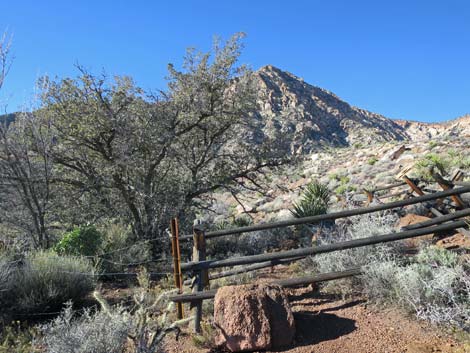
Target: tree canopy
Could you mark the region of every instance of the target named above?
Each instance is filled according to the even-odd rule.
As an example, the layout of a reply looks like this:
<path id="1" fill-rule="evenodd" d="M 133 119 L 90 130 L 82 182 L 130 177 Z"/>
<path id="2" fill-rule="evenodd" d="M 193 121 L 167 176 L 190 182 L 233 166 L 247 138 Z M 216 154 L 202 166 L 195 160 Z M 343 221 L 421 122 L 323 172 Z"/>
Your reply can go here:
<path id="1" fill-rule="evenodd" d="M 40 107 L 28 115 L 29 129 L 18 130 L 19 121 L 4 127 L 2 170 L 11 168 L 12 151 L 5 148 L 12 144 L 12 133 L 24 134 L 26 140 L 21 146 L 25 151 L 17 163 L 38 166 L 48 162 L 47 172 L 28 171 L 29 184 L 45 187 L 46 193 L 28 193 L 26 200 L 34 195 L 43 201 L 44 221 L 72 225 L 98 221 L 103 218 L 117 218 L 131 222 L 135 239 L 149 239 L 161 237 L 171 217 L 187 215 L 191 209 L 210 206 L 210 193 L 222 188 L 230 190 L 241 187 L 259 188 L 257 179 L 264 169 L 278 166 L 284 162 L 283 155 L 269 139 L 265 138 L 260 141 L 257 135 L 259 122 L 252 116 L 256 105 L 255 75 L 245 66 L 237 64 L 242 47 L 242 35 L 237 34 L 223 44 L 216 40 L 212 53 L 202 53 L 188 49 L 181 71 L 169 64 L 168 71 L 168 87 L 166 91 L 148 92 L 138 87 L 130 77 L 115 77 L 111 79 L 105 75 L 95 75 L 78 66 L 79 74 L 76 78 L 52 79 L 44 76 L 40 81 Z M 42 146 L 37 146 L 38 137 L 34 130 L 48 136 Z M 38 210 L 28 207 L 29 218 L 33 220 Z M 44 225 L 44 238 L 52 237 L 48 226 Z M 47 212 L 54 212 L 56 217 L 49 216 Z M 25 177 L 15 176 L 19 182 Z"/>

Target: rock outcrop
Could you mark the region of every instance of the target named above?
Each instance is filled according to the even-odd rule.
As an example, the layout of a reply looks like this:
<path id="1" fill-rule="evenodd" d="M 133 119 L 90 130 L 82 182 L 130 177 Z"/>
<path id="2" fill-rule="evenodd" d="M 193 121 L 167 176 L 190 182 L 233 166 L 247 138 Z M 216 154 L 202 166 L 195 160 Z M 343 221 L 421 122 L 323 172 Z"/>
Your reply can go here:
<path id="1" fill-rule="evenodd" d="M 262 68 L 255 73 L 258 83 L 258 110 L 256 117 L 262 122 L 264 135 L 273 136 L 281 135 L 289 140 L 290 152 L 294 154 L 305 154 L 317 149 L 322 146 L 347 146 L 356 143 L 366 144 L 379 141 L 403 140 L 408 138 L 403 127 L 384 116 L 351 106 L 332 93 L 324 89 L 310 85 L 297 76 L 269 65 Z"/>
<path id="2" fill-rule="evenodd" d="M 289 153 L 296 154 L 307 154 L 327 146 L 341 147 L 356 145 L 368 145 L 373 143 L 382 142 L 410 140 L 420 140 L 438 137 L 470 136 L 470 115 L 442 123 L 427 123 L 402 120 L 392 120 L 382 115 L 352 106 L 328 90 L 308 84 L 301 78 L 272 66 L 268 65 L 263 67 L 254 73 L 257 84 L 258 98 L 258 107 L 254 117 L 259 120 L 261 127 L 257 134 L 259 140 L 265 136 L 282 140 Z"/>
<path id="3" fill-rule="evenodd" d="M 456 119 L 440 123 L 429 123 L 412 121 L 398 120 L 394 122 L 401 126 L 409 137 L 409 139 L 416 140 L 423 140 L 441 138 L 463 137 L 462 136 L 470 137 L 470 115 L 466 115 Z"/>
<path id="4" fill-rule="evenodd" d="M 295 333 L 294 318 L 288 300 L 281 287 L 267 284 L 252 284 L 248 285 L 232 286 L 220 288 L 215 296 L 214 307 L 214 321 L 217 328 L 216 344 L 225 347 L 232 352 L 238 352 L 281 348 L 292 343 Z"/>

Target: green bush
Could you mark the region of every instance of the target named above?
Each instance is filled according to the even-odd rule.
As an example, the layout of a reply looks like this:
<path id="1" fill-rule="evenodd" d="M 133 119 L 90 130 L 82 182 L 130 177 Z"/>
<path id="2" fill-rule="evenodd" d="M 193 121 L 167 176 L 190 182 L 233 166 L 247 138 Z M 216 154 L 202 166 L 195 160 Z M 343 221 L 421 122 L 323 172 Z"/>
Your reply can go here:
<path id="1" fill-rule="evenodd" d="M 425 180 L 432 180 L 430 173 L 431 168 L 437 169 L 438 172 L 443 175 L 446 175 L 451 164 L 449 160 L 440 155 L 432 153 L 427 154 L 421 159 L 416 163 L 416 171 L 419 177 Z"/>
<path id="2" fill-rule="evenodd" d="M 61 240 L 57 243 L 54 249 L 58 254 L 63 254 L 79 256 L 81 255 L 86 256 L 91 256 L 96 255 L 103 241 L 103 235 L 93 226 L 81 226 L 65 234 Z"/>
<path id="3" fill-rule="evenodd" d="M 363 144 L 359 142 L 355 142 L 353 145 L 354 148 L 359 149 L 363 147 Z"/>
<path id="4" fill-rule="evenodd" d="M 58 311 L 66 301 L 82 302 L 84 298 L 94 287 L 95 283 L 92 269 L 90 263 L 86 259 L 69 256 L 61 256 L 52 252 L 36 252 L 27 254 L 22 258 L 14 262 L 9 259 L 0 260 L 0 273 L 4 280 L 0 292 L 0 303 L 3 308 L 10 308 L 8 313 L 6 309 L 2 313 L 15 317 L 18 313 L 22 315 Z"/>
<path id="5" fill-rule="evenodd" d="M 41 352 L 41 350 L 37 348 L 33 347 L 33 341 L 38 335 L 35 328 L 27 328 L 23 327 L 17 320 L 9 325 L 3 328 L 3 332 L 0 332 L 0 353 L 30 353 Z"/>
<path id="6" fill-rule="evenodd" d="M 328 175 L 328 179 L 331 180 L 339 180 L 339 174 L 337 173 L 332 173 Z"/>
<path id="7" fill-rule="evenodd" d="M 451 172 L 450 168 L 458 168 L 464 170 L 470 170 L 470 156 L 463 152 L 457 151 L 454 149 L 449 149 L 446 154 L 441 154 L 431 153 L 427 154 L 421 159 L 417 162 L 416 166 L 416 170 L 419 176 L 423 177 L 426 179 L 430 179 L 429 171 L 432 167 L 436 169 L 443 175 Z"/>
<path id="8" fill-rule="evenodd" d="M 339 195 L 344 194 L 348 192 L 353 192 L 357 191 L 357 190 L 356 186 L 348 184 L 343 184 L 341 185 L 335 189 L 335 193 Z"/>
<path id="9" fill-rule="evenodd" d="M 369 158 L 367 162 L 370 165 L 374 165 L 378 160 L 378 158 L 374 156 L 374 157 Z"/>
<path id="10" fill-rule="evenodd" d="M 458 152 L 454 150 L 449 150 L 448 153 L 449 158 L 449 162 L 452 167 L 461 169 L 466 171 L 470 170 L 470 157 L 469 155 L 462 152 Z"/>
<path id="11" fill-rule="evenodd" d="M 306 217 L 313 216 L 326 213 L 328 209 L 330 201 L 331 193 L 327 186 L 327 185 L 314 181 L 309 184 L 303 192 L 299 203 L 294 203 L 293 208 L 290 212 L 297 218 L 301 218 Z"/>

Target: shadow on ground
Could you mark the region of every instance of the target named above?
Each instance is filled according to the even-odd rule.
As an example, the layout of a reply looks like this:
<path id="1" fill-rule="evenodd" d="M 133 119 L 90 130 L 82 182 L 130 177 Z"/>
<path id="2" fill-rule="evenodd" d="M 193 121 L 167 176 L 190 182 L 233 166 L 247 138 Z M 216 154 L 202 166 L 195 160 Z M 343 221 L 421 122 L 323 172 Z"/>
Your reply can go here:
<path id="1" fill-rule="evenodd" d="M 304 312 L 295 313 L 296 335 L 296 341 L 294 345 L 280 350 L 276 350 L 276 352 L 285 352 L 295 347 L 310 346 L 324 341 L 333 340 L 353 332 L 357 328 L 354 320 L 340 317 L 336 315 L 322 312 L 318 313 Z"/>
<path id="2" fill-rule="evenodd" d="M 296 334 L 295 343 L 292 345 L 283 349 L 276 350 L 273 352 L 285 352 L 295 347 L 310 346 L 324 341 L 333 340 L 350 333 L 356 330 L 355 321 L 350 319 L 340 317 L 334 314 L 322 312 L 317 313 L 307 312 L 296 312 L 294 314 L 296 329 Z M 219 348 L 214 348 L 208 352 L 211 353 L 224 353 L 229 351 Z"/>
<path id="3" fill-rule="evenodd" d="M 336 306 L 324 308 L 318 311 L 300 311 L 294 312 L 294 316 L 296 328 L 296 335 L 294 344 L 283 349 L 276 350 L 273 352 L 285 352 L 295 347 L 311 346 L 326 341 L 333 340 L 350 333 L 357 329 L 355 320 L 341 317 L 332 312 L 358 305 L 366 301 L 364 300 L 356 300 Z M 290 300 L 299 301 L 311 299 L 315 298 L 317 304 L 333 303 L 338 299 L 336 296 L 324 295 L 314 295 L 308 293 L 298 296 L 289 296 Z M 229 351 L 219 348 L 208 351 L 210 353 L 220 353 Z"/>
<path id="4" fill-rule="evenodd" d="M 355 320 L 344 318 L 330 312 L 332 312 L 357 305 L 363 303 L 363 300 L 357 300 L 338 306 L 323 309 L 317 312 L 303 311 L 295 312 L 294 314 L 296 329 L 296 335 L 295 344 L 284 349 L 278 350 L 275 352 L 284 352 L 295 347 L 298 347 L 314 345 L 324 341 L 333 340 L 350 333 L 357 329 Z M 322 301 L 328 302 L 333 301 L 333 298 L 322 298 Z"/>

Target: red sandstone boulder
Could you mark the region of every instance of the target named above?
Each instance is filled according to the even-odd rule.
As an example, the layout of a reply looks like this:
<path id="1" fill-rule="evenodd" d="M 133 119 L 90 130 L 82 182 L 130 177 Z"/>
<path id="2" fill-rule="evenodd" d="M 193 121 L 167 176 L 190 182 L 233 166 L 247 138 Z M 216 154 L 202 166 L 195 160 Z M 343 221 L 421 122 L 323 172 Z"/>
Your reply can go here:
<path id="1" fill-rule="evenodd" d="M 216 345 L 224 346 L 232 352 L 252 351 L 256 350 L 275 349 L 291 344 L 294 338 L 295 332 L 294 318 L 288 300 L 281 287 L 267 284 L 256 284 L 252 285 L 228 286 L 219 289 L 215 297 L 214 306 L 214 321 L 217 328 Z"/>
<path id="2" fill-rule="evenodd" d="M 400 219 L 398 227 L 401 228 L 406 226 L 411 225 L 422 222 L 430 220 L 431 218 L 415 214 L 409 213 Z"/>
<path id="3" fill-rule="evenodd" d="M 399 228 L 423 222 L 431 219 L 431 218 L 410 213 L 401 218 L 398 225 Z M 404 242 L 408 248 L 418 248 L 423 241 L 430 241 L 434 238 L 434 234 L 430 234 L 415 238 L 411 238 L 404 240 Z"/>
<path id="4" fill-rule="evenodd" d="M 436 242 L 436 246 L 448 249 L 459 248 L 466 249 L 470 249 L 470 237 L 466 236 L 466 235 L 461 233 L 457 233 L 457 234 L 447 237 Z"/>

